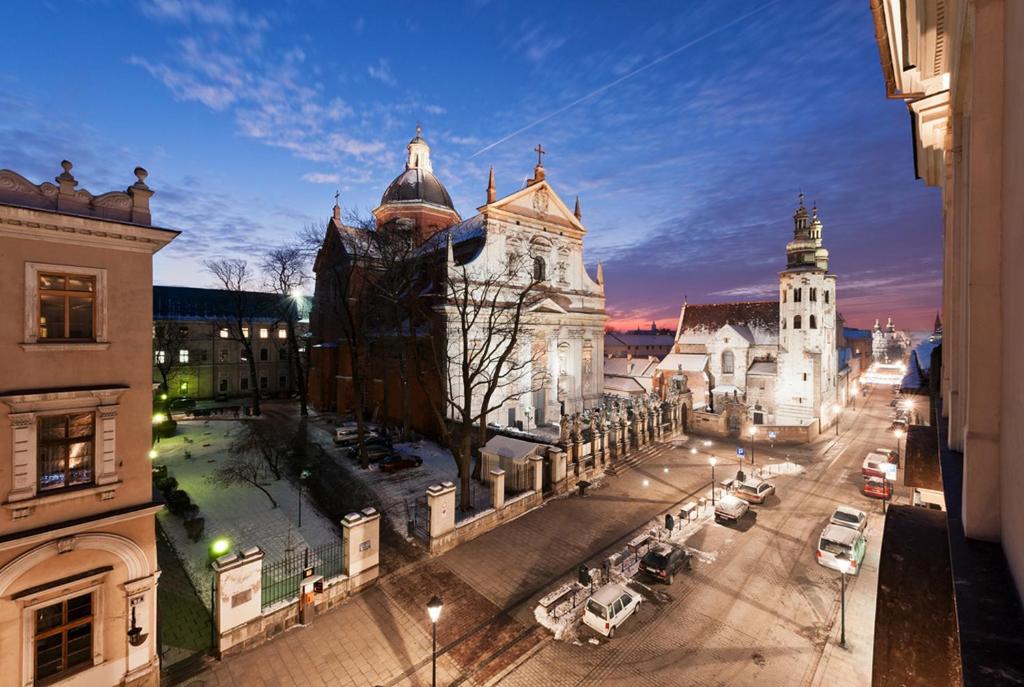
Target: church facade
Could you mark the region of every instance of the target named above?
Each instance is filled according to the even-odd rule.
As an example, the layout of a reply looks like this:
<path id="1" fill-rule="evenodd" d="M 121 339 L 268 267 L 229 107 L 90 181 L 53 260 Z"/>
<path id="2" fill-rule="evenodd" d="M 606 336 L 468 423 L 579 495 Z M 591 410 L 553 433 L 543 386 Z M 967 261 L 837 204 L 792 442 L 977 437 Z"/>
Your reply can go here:
<path id="1" fill-rule="evenodd" d="M 682 306 L 673 350 L 659 365 L 662 390 L 683 383 L 692 390 L 695 409 L 719 413 L 725 405 L 741 409 L 744 421 L 757 425 L 808 425 L 817 418 L 824 424 L 831 422 L 837 395 L 837 343 L 836 276 L 828 270 L 828 252 L 822 242 L 822 223 L 815 207 L 809 214 L 801 196 L 794 218 L 793 238 L 787 245 L 787 265 L 780 274 L 777 300 Z"/>
<path id="2" fill-rule="evenodd" d="M 451 398 L 464 394 L 458 372 L 463 351 L 453 337 L 460 335 L 459 314 L 451 295 L 437 285 L 450 284 L 454 275 L 478 285 L 491 281 L 514 264 L 526 267 L 524 275 L 501 286 L 507 293 L 493 299 L 496 308 L 513 307 L 516 290 L 533 285 L 518 337 L 516 378 L 498 388 L 490 402 L 486 423 L 530 429 L 559 423 L 560 414 L 577 412 L 598 404 L 603 392 L 605 301 L 602 267 L 592 279 L 584 265 L 583 242 L 586 234 L 578 199 L 571 210 L 547 181 L 538 146 L 538 161 L 525 186 L 499 199 L 492 168 L 486 190 L 486 200 L 469 219 L 461 219 L 441 181 L 433 173 L 429 146 L 419 131 L 407 146 L 406 168 L 388 187 L 374 212 L 377 230 L 342 226 L 337 206 L 317 261 L 317 290 L 311 324 L 313 338 L 312 397 L 318 407 L 346 413 L 355 401 L 345 388 L 352 373 L 330 349 L 336 344 L 321 282 L 330 264 L 343 259 L 345 240 L 332 240 L 334 235 L 346 237 L 362 231 L 389 231 L 388 227 L 401 226 L 411 229 L 426 279 L 423 288 L 432 291 L 434 315 L 415 336 L 446 340 L 448 378 L 431 380 L 418 390 L 418 402 L 432 402 L 429 389 L 443 385 Z M 363 409 L 381 421 L 399 423 L 394 366 L 378 359 L 369 371 L 370 394 Z M 413 425 L 427 433 L 436 432 L 436 422 L 420 411 Z M 470 340 L 484 340 L 487 327 L 477 326 L 466 333 Z M 477 321 L 484 323 L 495 319 L 482 312 Z"/>

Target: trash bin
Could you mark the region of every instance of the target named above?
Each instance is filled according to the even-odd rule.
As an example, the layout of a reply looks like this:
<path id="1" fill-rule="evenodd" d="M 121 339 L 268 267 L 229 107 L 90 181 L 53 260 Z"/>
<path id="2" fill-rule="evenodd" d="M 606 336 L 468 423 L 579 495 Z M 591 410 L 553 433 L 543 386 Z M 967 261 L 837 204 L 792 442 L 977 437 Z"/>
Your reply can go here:
<path id="1" fill-rule="evenodd" d="M 674 530 L 674 521 L 673 516 L 668 512 L 665 516 L 665 529 L 671 532 Z"/>
<path id="2" fill-rule="evenodd" d="M 586 490 L 591 485 L 590 481 L 582 480 L 577 483 L 577 485 L 579 492 L 579 496 L 584 497 Z"/>

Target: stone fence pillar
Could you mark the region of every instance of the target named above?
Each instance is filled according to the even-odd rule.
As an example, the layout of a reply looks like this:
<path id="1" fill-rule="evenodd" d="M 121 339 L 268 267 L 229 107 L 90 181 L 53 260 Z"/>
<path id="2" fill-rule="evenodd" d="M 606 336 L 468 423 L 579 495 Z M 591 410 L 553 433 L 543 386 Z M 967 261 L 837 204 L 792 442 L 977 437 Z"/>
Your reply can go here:
<path id="1" fill-rule="evenodd" d="M 227 554 L 216 559 L 212 564 L 216 582 L 216 594 L 214 600 L 214 616 L 218 637 L 217 651 L 222 653 L 230 648 L 231 644 L 225 645 L 225 637 L 230 631 L 247 623 L 260 616 L 262 608 L 262 562 L 265 555 L 260 548 L 255 546 L 238 553 Z"/>
<path id="2" fill-rule="evenodd" d="M 541 456 L 534 455 L 529 457 L 529 461 L 532 471 L 532 489 L 539 494 L 543 494 L 543 457 Z"/>
<path id="3" fill-rule="evenodd" d="M 566 477 L 566 455 L 564 451 L 558 450 L 549 450 L 551 477 L 551 482 L 553 489 L 557 492 L 564 490 Z"/>
<path id="4" fill-rule="evenodd" d="M 493 469 L 489 471 L 490 477 L 490 487 L 491 505 L 495 510 L 499 510 L 504 506 L 505 498 L 505 471 L 502 469 Z"/>
<path id="5" fill-rule="evenodd" d="M 427 490 L 428 507 L 430 516 L 429 527 L 429 535 L 431 539 L 441 536 L 453 530 L 455 526 L 455 495 L 456 489 L 454 484 L 446 481 L 438 485 L 431 485 Z"/>
<path id="6" fill-rule="evenodd" d="M 375 580 L 379 573 L 379 562 L 380 514 L 371 506 L 358 513 L 354 512 L 347 515 L 342 519 L 344 568 L 345 574 L 350 578 L 351 592 Z"/>

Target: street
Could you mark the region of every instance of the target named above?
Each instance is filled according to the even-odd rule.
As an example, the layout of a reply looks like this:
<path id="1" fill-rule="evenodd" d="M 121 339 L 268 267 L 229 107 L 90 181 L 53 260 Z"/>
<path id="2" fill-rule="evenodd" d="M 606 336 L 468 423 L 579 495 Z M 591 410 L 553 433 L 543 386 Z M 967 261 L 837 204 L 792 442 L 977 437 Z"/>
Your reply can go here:
<path id="1" fill-rule="evenodd" d="M 860 464 L 868 450 L 894 444 L 888 431 L 891 395 L 887 389 L 876 389 L 867 399 L 857 399 L 858 409 L 845 411 L 838 439 L 828 429 L 816 444 L 814 455 L 800 459 L 794 450 L 793 459 L 806 465 L 805 475 L 778 479 L 778 495 L 763 506 L 754 506 L 744 521 L 733 527 L 709 523 L 686 543 L 702 552 L 715 552 L 711 562 L 696 561 L 692 574 L 677 576 L 674 585 L 648 595 L 636 618 L 625 622 L 613 640 L 592 645 L 583 631 L 580 645 L 551 641 L 500 682 L 504 685 L 662 684 L 699 685 L 869 685 L 876 568 L 882 521 L 882 503 L 860 495 Z M 834 508 L 842 503 L 869 512 L 867 559 L 859 576 L 848 578 L 847 649 L 839 649 L 839 574 L 815 563 L 816 540 Z M 638 470 L 653 480 L 662 476 L 666 467 L 673 473 L 684 467 L 699 484 L 698 468 L 707 469 L 707 458 L 682 449 L 665 452 L 664 460 L 647 463 Z M 718 480 L 733 473 L 724 446 L 719 455 Z M 758 448 L 754 458 L 780 454 Z"/>

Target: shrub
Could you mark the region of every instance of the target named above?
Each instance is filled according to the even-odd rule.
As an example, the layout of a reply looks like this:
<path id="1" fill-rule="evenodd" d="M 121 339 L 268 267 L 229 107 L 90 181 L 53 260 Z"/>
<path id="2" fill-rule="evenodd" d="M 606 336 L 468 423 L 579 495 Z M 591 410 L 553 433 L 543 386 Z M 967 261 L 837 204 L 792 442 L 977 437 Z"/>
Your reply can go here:
<path id="1" fill-rule="evenodd" d="M 165 498 L 169 499 L 170 495 L 178 489 L 178 481 L 172 476 L 168 475 L 161 479 L 157 479 L 156 484 L 157 488 L 164 494 Z"/>
<path id="2" fill-rule="evenodd" d="M 192 504 L 188 495 L 184 490 L 176 489 L 168 494 L 167 498 L 169 510 L 175 515 L 182 516 Z"/>
<path id="3" fill-rule="evenodd" d="M 205 519 L 200 517 L 192 517 L 185 520 L 184 525 L 187 534 L 191 541 L 197 542 L 202 538 L 205 526 Z M 198 509 L 195 510 L 198 514 Z"/>

